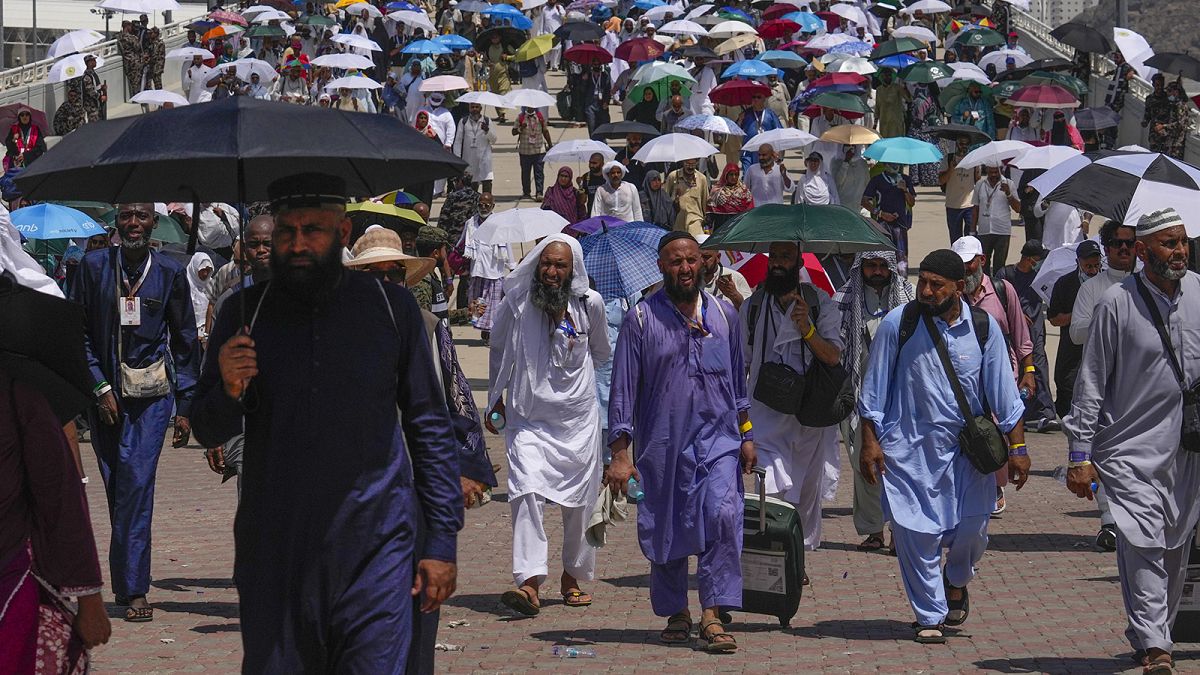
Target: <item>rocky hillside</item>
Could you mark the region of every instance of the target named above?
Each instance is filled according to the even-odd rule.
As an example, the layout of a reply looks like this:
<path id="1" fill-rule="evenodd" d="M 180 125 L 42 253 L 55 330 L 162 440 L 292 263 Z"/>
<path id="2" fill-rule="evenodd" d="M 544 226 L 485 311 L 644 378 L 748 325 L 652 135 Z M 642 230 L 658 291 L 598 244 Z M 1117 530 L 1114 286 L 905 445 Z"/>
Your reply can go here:
<path id="1" fill-rule="evenodd" d="M 1129 28 L 1143 35 L 1156 52 L 1190 52 L 1200 58 L 1200 3 L 1196 0 L 1128 0 Z M 1116 25 L 1117 0 L 1101 0 L 1098 5 L 1081 13 L 1074 20 L 1098 29 L 1111 37 L 1111 29 Z"/>

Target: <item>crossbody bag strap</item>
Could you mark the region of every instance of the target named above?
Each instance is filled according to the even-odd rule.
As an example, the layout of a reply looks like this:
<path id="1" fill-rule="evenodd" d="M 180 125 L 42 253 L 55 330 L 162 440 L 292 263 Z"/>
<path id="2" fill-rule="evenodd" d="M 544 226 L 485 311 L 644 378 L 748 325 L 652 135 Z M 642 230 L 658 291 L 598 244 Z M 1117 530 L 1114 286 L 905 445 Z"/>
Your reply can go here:
<path id="1" fill-rule="evenodd" d="M 930 335 L 948 378 L 959 408 L 966 425 L 974 430 L 974 416 L 970 408 L 960 381 L 954 368 L 946 346 L 931 317 L 927 314 L 923 314 L 922 318 L 925 326 Z"/>
<path id="2" fill-rule="evenodd" d="M 1135 275 L 1135 282 L 1141 296 L 1147 307 L 1164 348 L 1169 357 L 1169 362 L 1176 377 L 1182 389 L 1186 390 L 1188 385 L 1183 371 L 1166 329 L 1164 320 L 1158 308 L 1156 303 L 1140 276 Z"/>

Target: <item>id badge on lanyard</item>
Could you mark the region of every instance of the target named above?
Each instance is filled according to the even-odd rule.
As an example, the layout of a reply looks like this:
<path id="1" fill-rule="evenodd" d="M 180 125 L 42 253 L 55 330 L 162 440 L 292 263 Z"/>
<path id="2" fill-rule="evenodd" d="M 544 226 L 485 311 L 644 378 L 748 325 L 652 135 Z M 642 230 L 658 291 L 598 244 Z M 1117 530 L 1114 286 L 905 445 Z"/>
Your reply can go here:
<path id="1" fill-rule="evenodd" d="M 148 259 L 145 267 L 141 275 L 133 286 L 129 288 L 128 293 L 123 297 L 119 297 L 118 304 L 119 322 L 121 326 L 141 326 L 141 305 L 140 300 L 136 295 L 148 275 L 152 260 Z M 120 273 L 119 283 L 128 286 L 128 282 L 124 278 L 124 273 Z"/>

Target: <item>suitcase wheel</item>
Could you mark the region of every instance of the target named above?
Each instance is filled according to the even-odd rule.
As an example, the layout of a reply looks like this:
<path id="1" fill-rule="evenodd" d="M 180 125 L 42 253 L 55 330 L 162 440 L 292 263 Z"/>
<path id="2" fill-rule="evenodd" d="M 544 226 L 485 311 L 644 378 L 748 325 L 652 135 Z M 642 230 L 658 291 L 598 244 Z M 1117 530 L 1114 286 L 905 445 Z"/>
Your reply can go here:
<path id="1" fill-rule="evenodd" d="M 777 617 L 781 628 L 785 628 L 785 629 L 790 627 L 790 618 Z"/>

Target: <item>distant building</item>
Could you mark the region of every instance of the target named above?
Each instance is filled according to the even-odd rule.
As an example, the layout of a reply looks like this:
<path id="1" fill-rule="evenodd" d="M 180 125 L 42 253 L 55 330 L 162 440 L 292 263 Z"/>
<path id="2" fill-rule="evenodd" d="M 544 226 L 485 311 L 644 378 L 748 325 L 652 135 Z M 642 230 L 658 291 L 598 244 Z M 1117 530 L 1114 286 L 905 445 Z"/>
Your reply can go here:
<path id="1" fill-rule="evenodd" d="M 1049 26 L 1054 27 L 1070 21 L 1080 13 L 1097 5 L 1100 0 L 1031 0 L 1031 13 L 1036 18 Z"/>

